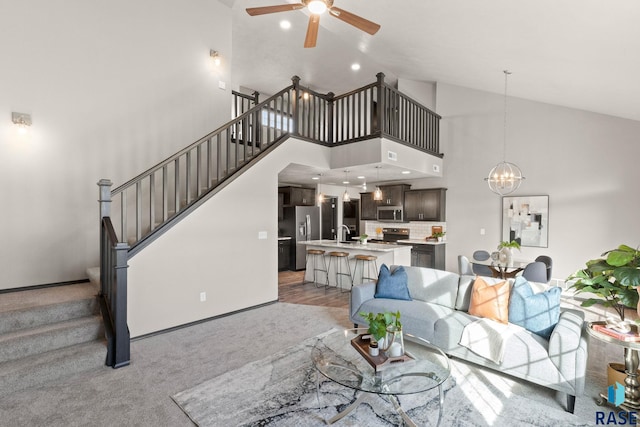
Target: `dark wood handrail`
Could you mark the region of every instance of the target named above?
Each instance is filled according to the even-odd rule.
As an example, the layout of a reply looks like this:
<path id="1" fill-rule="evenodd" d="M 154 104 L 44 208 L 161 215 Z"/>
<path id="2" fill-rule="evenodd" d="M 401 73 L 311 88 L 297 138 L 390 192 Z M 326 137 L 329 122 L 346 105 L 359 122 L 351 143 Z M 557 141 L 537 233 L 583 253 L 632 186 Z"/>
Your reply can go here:
<path id="1" fill-rule="evenodd" d="M 129 362 L 129 333 L 126 320 L 127 292 L 127 260 L 177 222 L 291 136 L 328 146 L 341 145 L 378 137 L 385 137 L 439 157 L 439 115 L 388 85 L 384 81 L 384 74 L 378 73 L 376 82 L 337 96 L 332 93 L 322 94 L 301 85 L 299 77 L 292 77 L 293 84 L 244 112 L 225 124 L 113 190 L 109 191 L 112 182 L 105 180 L 99 181 L 101 222 L 100 231 L 101 303 L 105 317 L 105 327 L 109 338 L 108 365 L 115 367 L 126 366 Z M 112 203 L 118 207 L 115 215 L 110 214 Z M 238 94 L 243 100 L 251 97 Z"/>

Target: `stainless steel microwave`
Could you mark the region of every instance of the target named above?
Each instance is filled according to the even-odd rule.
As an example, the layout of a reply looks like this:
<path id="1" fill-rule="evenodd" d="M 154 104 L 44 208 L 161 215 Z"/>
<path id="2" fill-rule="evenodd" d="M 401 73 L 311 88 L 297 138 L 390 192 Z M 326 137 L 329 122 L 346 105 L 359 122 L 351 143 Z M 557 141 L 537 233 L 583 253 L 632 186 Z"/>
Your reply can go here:
<path id="1" fill-rule="evenodd" d="M 377 217 L 378 221 L 385 222 L 403 222 L 403 210 L 402 206 L 379 206 L 377 209 Z"/>

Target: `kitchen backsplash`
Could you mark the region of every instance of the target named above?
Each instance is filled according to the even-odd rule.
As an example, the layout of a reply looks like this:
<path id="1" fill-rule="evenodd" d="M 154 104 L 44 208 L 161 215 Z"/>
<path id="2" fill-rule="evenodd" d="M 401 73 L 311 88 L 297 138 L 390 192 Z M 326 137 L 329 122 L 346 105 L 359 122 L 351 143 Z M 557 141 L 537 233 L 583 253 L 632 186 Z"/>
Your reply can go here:
<path id="1" fill-rule="evenodd" d="M 382 238 L 382 233 L 377 233 L 377 229 L 381 230 L 384 228 L 406 228 L 410 229 L 410 239 L 424 239 L 432 234 L 432 226 L 441 226 L 446 233 L 446 222 L 427 222 L 423 221 L 404 223 L 395 223 L 371 221 L 362 221 L 365 223 L 364 232 L 371 238 Z"/>

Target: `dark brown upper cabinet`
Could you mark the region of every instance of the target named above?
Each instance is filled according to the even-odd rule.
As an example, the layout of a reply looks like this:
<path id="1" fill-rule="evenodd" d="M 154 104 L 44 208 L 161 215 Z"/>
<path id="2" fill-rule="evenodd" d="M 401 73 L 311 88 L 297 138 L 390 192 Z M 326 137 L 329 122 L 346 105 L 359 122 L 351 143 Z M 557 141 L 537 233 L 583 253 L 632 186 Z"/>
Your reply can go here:
<path id="1" fill-rule="evenodd" d="M 316 190 L 313 188 L 295 187 L 279 187 L 278 192 L 283 195 L 283 207 L 296 206 L 314 206 L 316 202 L 316 197 L 315 199 Z"/>
<path id="2" fill-rule="evenodd" d="M 425 189 L 409 190 L 404 193 L 404 219 L 408 221 L 436 221 L 440 222 L 446 220 L 446 188 L 436 188 L 434 189 Z"/>

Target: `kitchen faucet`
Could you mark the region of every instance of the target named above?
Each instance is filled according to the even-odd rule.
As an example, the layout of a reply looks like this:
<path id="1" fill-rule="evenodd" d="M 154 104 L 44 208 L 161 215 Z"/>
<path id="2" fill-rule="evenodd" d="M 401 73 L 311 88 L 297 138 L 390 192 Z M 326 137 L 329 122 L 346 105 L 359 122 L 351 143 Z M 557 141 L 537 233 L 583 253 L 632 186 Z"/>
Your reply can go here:
<path id="1" fill-rule="evenodd" d="M 341 224 L 340 229 L 343 228 L 346 230 L 346 234 L 349 235 L 350 235 L 350 231 L 349 227 L 344 224 Z M 339 232 L 336 237 L 336 241 L 339 241 Z M 346 240 L 346 235 L 345 238 Z"/>

